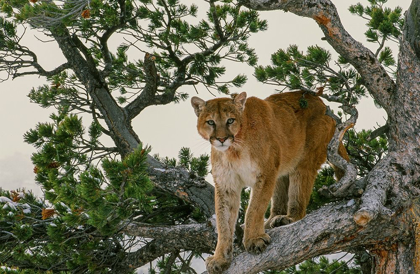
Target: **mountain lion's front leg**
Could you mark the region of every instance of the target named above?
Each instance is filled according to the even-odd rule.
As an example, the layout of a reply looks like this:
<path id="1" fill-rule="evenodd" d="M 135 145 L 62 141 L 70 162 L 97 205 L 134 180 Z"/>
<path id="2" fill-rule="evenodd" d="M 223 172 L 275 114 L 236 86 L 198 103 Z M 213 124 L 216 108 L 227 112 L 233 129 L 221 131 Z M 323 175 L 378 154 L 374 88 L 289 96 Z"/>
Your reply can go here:
<path id="1" fill-rule="evenodd" d="M 240 196 L 241 190 L 229 188 L 229 185 L 221 185 L 217 183 L 215 185 L 215 203 L 217 224 L 218 240 L 215 252 L 213 256 L 209 256 L 206 260 L 206 266 L 209 273 L 219 273 L 228 268 L 232 260 L 233 237 L 240 203 Z"/>
<path id="2" fill-rule="evenodd" d="M 275 180 L 275 175 L 270 175 L 268 176 L 259 176 L 256 183 L 252 189 L 250 202 L 246 213 L 245 222 L 245 226 L 243 243 L 245 248 L 248 252 L 258 254 L 264 251 L 266 247 L 271 241 L 270 236 L 264 232 L 264 215 L 274 190 Z"/>

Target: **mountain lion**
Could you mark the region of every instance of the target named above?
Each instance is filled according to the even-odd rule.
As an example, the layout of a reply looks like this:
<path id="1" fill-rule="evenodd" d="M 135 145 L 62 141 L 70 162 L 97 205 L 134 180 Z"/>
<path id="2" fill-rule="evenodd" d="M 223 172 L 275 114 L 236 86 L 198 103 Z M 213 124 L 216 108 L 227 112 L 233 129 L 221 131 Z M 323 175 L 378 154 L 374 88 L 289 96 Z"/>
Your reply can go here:
<path id="1" fill-rule="evenodd" d="M 261 253 L 271 241 L 264 229 L 288 224 L 303 218 L 309 201 L 317 171 L 326 160 L 327 146 L 335 131 L 335 120 L 326 114 L 326 107 L 318 96 L 297 91 L 273 95 L 263 100 L 253 97 L 247 98 L 245 91 L 233 98 L 221 98 L 205 101 L 197 97 L 192 97 L 191 102 L 198 119 L 197 128 L 200 135 L 211 143 L 211 155 L 212 173 L 215 184 L 215 200 L 218 237 L 218 242 L 214 255 L 205 260 L 209 273 L 218 273 L 229 267 L 232 258 L 232 246 L 234 230 L 240 204 L 241 188 L 252 187 L 251 196 L 245 218 L 243 243 L 246 250 L 252 253 Z M 264 225 L 264 214 L 271 198 L 271 213 Z M 344 146 L 341 143 L 339 153 L 348 160 Z M 301 98 L 308 104 L 301 108 Z M 339 170 L 336 177 L 341 177 L 344 172 Z"/>

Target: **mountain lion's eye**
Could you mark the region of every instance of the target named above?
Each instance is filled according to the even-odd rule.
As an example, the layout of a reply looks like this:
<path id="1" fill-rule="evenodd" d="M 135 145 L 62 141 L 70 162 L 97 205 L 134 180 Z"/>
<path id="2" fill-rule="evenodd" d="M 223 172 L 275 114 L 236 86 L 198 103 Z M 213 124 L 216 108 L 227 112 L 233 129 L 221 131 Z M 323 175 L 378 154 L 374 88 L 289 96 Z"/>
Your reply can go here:
<path id="1" fill-rule="evenodd" d="M 209 120 L 207 121 L 206 122 L 206 123 L 212 126 L 216 124 L 215 123 L 213 120 Z"/>
<path id="2" fill-rule="evenodd" d="M 229 125 L 231 124 L 236 120 L 234 118 L 229 118 L 227 121 L 228 126 Z"/>

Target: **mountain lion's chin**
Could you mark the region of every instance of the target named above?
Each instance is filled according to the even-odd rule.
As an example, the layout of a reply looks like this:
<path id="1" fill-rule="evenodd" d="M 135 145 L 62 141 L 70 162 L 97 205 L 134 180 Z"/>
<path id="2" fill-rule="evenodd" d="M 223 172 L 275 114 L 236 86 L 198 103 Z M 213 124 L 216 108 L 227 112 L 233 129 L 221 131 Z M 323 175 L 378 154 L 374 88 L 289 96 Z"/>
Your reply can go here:
<path id="1" fill-rule="evenodd" d="M 230 147 L 226 145 L 221 145 L 223 146 L 213 146 L 216 150 L 224 152 L 225 151 Z"/>

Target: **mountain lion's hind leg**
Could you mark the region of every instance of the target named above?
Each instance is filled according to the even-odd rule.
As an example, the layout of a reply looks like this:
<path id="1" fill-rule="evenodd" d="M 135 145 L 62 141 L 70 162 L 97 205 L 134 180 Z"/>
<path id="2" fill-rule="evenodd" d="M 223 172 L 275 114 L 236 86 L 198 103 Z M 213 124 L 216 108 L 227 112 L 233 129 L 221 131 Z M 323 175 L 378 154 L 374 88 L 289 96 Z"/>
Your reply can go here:
<path id="1" fill-rule="evenodd" d="M 306 209 L 309 202 L 315 179 L 317 175 L 317 169 L 310 169 L 305 166 L 298 166 L 290 175 L 289 198 L 287 217 L 292 222 L 302 219 L 306 214 Z"/>
<path id="2" fill-rule="evenodd" d="M 300 220 L 306 215 L 306 209 L 309 202 L 317 172 L 320 168 L 327 158 L 327 147 L 330 139 L 334 132 L 334 122 L 332 118 L 325 115 L 321 115 L 314 120 L 308 125 L 307 132 L 307 136 L 310 136 L 306 142 L 303 156 L 297 165 L 289 174 L 288 203 L 286 215 L 271 216 L 270 225 L 272 227 L 284 225 Z M 340 154 L 344 154 L 345 150 Z"/>
<path id="3" fill-rule="evenodd" d="M 293 222 L 297 221 L 303 218 L 306 214 L 306 208 L 309 202 L 313 186 L 317 173 L 317 169 L 308 169 L 308 167 L 304 165 L 299 165 L 294 171 L 289 174 L 289 183 L 288 196 L 287 215 L 282 215 L 270 216 L 270 226 L 271 228 L 289 224 Z"/>
<path id="4" fill-rule="evenodd" d="M 282 225 L 288 224 L 289 223 L 282 224 L 277 222 L 282 220 L 278 220 L 277 216 L 283 216 L 287 215 L 288 197 L 289 180 L 289 176 L 287 174 L 286 176 L 282 176 L 278 178 L 276 184 L 273 195 L 271 199 L 270 215 L 268 219 L 265 223 L 265 228 L 267 229 L 276 227 Z"/>

